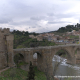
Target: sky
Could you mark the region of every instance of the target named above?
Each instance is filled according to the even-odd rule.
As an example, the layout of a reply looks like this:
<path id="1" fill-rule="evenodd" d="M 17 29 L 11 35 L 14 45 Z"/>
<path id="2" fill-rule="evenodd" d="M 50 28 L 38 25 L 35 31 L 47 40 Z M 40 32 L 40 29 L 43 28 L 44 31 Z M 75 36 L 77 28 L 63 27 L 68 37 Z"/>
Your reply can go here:
<path id="1" fill-rule="evenodd" d="M 18 30 L 23 31 L 34 32 L 39 33 L 53 31 L 57 30 L 61 27 L 65 27 L 65 26 L 70 24 L 71 25 L 75 25 L 76 23 L 80 23 L 80 0 L 0 0 L 0 28 L 10 28 L 10 30 Z"/>

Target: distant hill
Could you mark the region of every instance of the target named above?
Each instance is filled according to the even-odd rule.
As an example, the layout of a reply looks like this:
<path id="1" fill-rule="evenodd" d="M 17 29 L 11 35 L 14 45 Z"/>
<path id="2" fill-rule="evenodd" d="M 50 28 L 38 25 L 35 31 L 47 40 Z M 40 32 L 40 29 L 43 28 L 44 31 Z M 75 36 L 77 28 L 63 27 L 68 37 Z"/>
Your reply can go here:
<path id="1" fill-rule="evenodd" d="M 68 25 L 64 27 L 59 28 L 57 31 L 51 31 L 47 33 L 53 33 L 51 32 L 55 33 L 57 32 L 60 33 L 71 32 L 73 30 L 74 30 L 78 31 L 80 28 L 80 24 L 78 23 L 75 25 Z"/>
<path id="2" fill-rule="evenodd" d="M 18 31 L 15 30 L 11 33 L 14 34 L 14 48 L 20 48 L 31 47 L 44 46 L 52 46 L 56 44 L 53 42 L 47 41 L 49 40 L 37 41 L 37 39 L 33 39 L 28 36 L 30 35 L 34 35 L 35 36 L 40 34 L 38 33 L 34 33 L 36 32 L 30 33 L 28 31 L 24 32 L 26 31 L 22 31 L 16 30 Z M 64 27 L 59 28 L 57 31 L 44 32 L 47 33 L 54 33 L 56 35 L 60 35 L 60 36 L 65 33 L 68 32 L 72 32 L 70 31 L 74 30 L 78 31 L 80 28 L 80 24 L 78 23 L 75 25 L 68 25 Z M 42 34 L 42 33 L 41 32 L 41 34 Z"/>

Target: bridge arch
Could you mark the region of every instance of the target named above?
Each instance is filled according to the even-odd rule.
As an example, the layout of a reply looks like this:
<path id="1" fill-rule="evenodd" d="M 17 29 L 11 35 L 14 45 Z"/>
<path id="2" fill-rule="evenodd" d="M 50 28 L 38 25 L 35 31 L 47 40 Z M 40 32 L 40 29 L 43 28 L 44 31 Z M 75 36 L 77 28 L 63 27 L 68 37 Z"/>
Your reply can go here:
<path id="1" fill-rule="evenodd" d="M 34 59 L 33 57 L 33 65 L 38 67 L 39 70 L 41 70 L 43 59 L 43 54 L 42 56 L 41 52 L 37 51 L 35 51 L 33 52 L 33 56 L 34 56 L 36 52 L 36 57 L 38 58 Z"/>
<path id="2" fill-rule="evenodd" d="M 58 56 L 62 56 L 66 58 L 67 59 L 67 63 L 74 64 L 75 63 L 75 59 L 72 57 L 74 57 L 71 53 L 67 48 L 59 48 L 55 49 L 54 53 L 53 58 L 55 54 L 56 55 L 57 53 Z"/>
<path id="3" fill-rule="evenodd" d="M 17 64 L 24 61 L 24 55 L 20 53 L 16 53 L 18 54 L 15 54 L 13 58 L 15 63 L 16 64 Z"/>
<path id="4" fill-rule="evenodd" d="M 60 50 L 56 51 L 55 55 L 56 55 L 66 58 L 71 59 L 71 56 L 69 52 L 65 49 L 58 49 Z"/>

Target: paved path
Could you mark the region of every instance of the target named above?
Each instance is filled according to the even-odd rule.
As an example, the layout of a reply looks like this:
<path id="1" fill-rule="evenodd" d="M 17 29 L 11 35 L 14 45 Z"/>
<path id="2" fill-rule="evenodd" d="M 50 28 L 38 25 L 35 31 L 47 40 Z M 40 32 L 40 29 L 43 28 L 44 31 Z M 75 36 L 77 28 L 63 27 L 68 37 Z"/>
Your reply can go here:
<path id="1" fill-rule="evenodd" d="M 7 68 L 0 70 L 0 75 L 1 73 L 1 72 L 5 71 L 11 67 L 7 67 Z"/>

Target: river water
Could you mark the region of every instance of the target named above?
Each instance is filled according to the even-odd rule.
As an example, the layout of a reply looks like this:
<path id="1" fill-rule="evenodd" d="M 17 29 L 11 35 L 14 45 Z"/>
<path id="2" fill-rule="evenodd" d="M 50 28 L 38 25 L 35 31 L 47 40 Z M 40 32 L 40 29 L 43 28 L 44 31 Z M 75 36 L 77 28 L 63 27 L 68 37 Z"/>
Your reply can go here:
<path id="1" fill-rule="evenodd" d="M 52 62 L 53 60 L 53 70 L 54 72 L 54 68 L 56 64 L 56 63 L 60 63 L 59 64 L 56 71 L 55 76 L 60 80 L 80 80 L 80 65 L 74 64 L 76 65 L 67 64 L 66 61 L 67 63 L 67 59 L 63 58 L 59 57 L 61 56 L 55 55 L 54 56 Z M 37 53 L 36 53 L 33 55 L 34 59 L 37 59 Z M 67 77 L 66 78 L 66 79 L 63 78 Z M 73 78 L 72 79 L 72 77 L 73 77 Z"/>
<path id="2" fill-rule="evenodd" d="M 55 67 L 58 62 L 59 64 L 57 68 L 56 66 L 57 69 L 55 75 L 55 76 L 61 80 L 80 80 L 80 65 L 74 64 L 76 65 L 67 64 L 66 61 L 67 63 L 67 59 L 62 58 L 56 55 L 54 55 L 53 60 L 53 69 Z M 64 79 L 65 77 L 68 78 L 70 79 Z"/>

